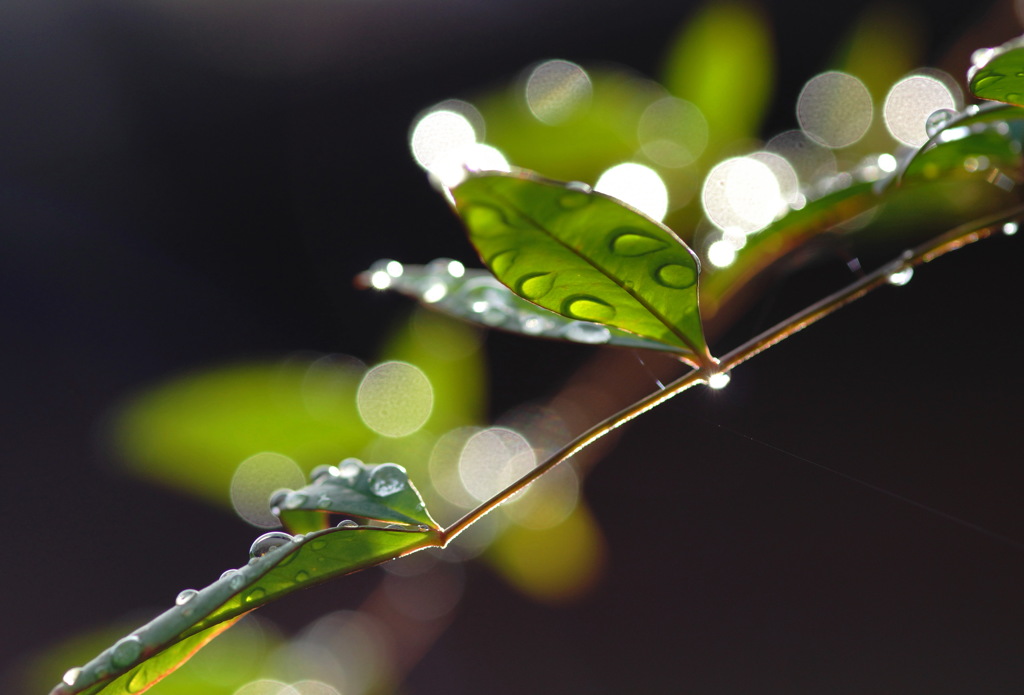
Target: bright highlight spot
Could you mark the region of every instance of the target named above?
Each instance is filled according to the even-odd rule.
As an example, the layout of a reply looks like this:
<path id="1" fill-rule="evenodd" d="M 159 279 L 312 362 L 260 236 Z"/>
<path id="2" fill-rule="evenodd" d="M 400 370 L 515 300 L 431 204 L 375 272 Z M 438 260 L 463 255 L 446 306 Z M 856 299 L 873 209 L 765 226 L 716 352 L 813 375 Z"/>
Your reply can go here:
<path id="1" fill-rule="evenodd" d="M 443 186 L 449 188 L 454 187 L 464 179 L 467 171 L 508 171 L 510 167 L 505 157 L 495 148 L 477 141 L 482 137 L 483 120 L 478 111 L 466 102 L 451 101 L 442 103 L 449 108 L 436 107 L 420 117 L 413 127 L 410 137 L 410 145 L 414 158 L 425 169 Z"/>
<path id="2" fill-rule="evenodd" d="M 447 295 L 448 289 L 446 284 L 440 282 L 431 285 L 422 294 L 423 301 L 427 303 L 435 303 L 441 300 Z"/>
<path id="3" fill-rule="evenodd" d="M 305 476 L 295 461 L 282 454 L 271 452 L 263 452 L 251 456 L 238 465 L 232 478 L 230 489 L 231 502 L 237 514 L 250 524 L 262 528 L 272 528 L 280 526 L 278 518 L 270 513 L 268 499 L 274 491 L 283 488 L 296 489 L 305 485 Z"/>
<path id="4" fill-rule="evenodd" d="M 603 172 L 594 186 L 594 190 L 616 198 L 628 204 L 657 221 L 661 221 L 667 212 L 669 203 L 667 187 L 662 179 L 652 168 L 636 163 L 621 163 Z"/>
<path id="5" fill-rule="evenodd" d="M 877 163 L 878 168 L 883 172 L 887 173 L 891 173 L 896 171 L 898 164 L 897 159 L 891 154 L 885 153 L 878 156 Z"/>
<path id="6" fill-rule="evenodd" d="M 930 116 L 940 110 L 952 110 L 956 108 L 956 100 L 949 88 L 941 80 L 925 75 L 912 75 L 897 82 L 888 93 L 883 108 L 883 115 L 886 127 L 895 138 L 904 144 L 915 147 L 923 145 L 930 136 L 927 126 Z"/>
<path id="7" fill-rule="evenodd" d="M 896 286 L 903 286 L 909 283 L 913 276 L 914 272 L 913 267 L 908 266 L 890 274 L 888 278 L 889 284 Z"/>
<path id="8" fill-rule="evenodd" d="M 1018 230 L 1018 223 L 1014 222 L 1008 222 L 1003 225 L 1002 230 L 1003 234 L 1007 236 L 1012 236 L 1016 234 Z"/>
<path id="9" fill-rule="evenodd" d="M 704 182 L 702 200 L 705 211 L 710 220 L 721 229 L 736 228 L 748 234 L 763 229 L 787 206 L 780 189 L 779 181 L 767 164 L 751 157 L 738 157 L 725 160 L 712 168 Z"/>
<path id="10" fill-rule="evenodd" d="M 734 244 L 724 239 L 720 239 L 713 242 L 708 246 L 707 253 L 707 259 L 714 267 L 723 268 L 729 266 L 734 262 L 737 254 L 737 250 Z"/>
<path id="11" fill-rule="evenodd" d="M 709 376 L 707 384 L 710 388 L 718 390 L 723 388 L 728 385 L 731 380 L 729 373 L 719 372 Z"/>
<path id="12" fill-rule="evenodd" d="M 562 60 L 551 60 L 540 64 L 533 69 L 527 80 L 525 88 L 525 96 L 528 108 L 537 119 L 548 125 L 555 125 L 568 119 L 578 110 L 588 104 L 592 93 L 591 80 L 585 71 L 577 64 Z"/>
<path id="13" fill-rule="evenodd" d="M 434 398 L 431 384 L 421 369 L 404 362 L 394 361 L 381 364 L 369 370 L 360 384 L 356 398 L 358 411 L 366 426 L 385 437 L 404 437 L 417 431 L 426 423 L 432 411 Z"/>
<path id="14" fill-rule="evenodd" d="M 673 97 L 665 97 L 651 104 L 642 114 L 638 127 L 638 135 L 643 153 L 658 165 L 666 167 L 682 167 L 692 164 L 705 150 L 708 140 L 708 123 L 699 108 L 690 102 Z"/>
<path id="15" fill-rule="evenodd" d="M 865 85 L 857 78 L 846 73 L 831 71 L 815 76 L 805 85 L 797 100 L 797 119 L 802 129 L 810 138 L 830 148 L 842 148 L 853 144 L 860 140 L 868 130 L 873 118 L 873 106 L 871 96 Z"/>
<path id="16" fill-rule="evenodd" d="M 459 476 L 465 490 L 478 501 L 484 501 L 503 489 L 536 466 L 536 457 L 532 446 L 521 434 L 505 428 L 495 427 L 477 432 L 466 441 L 459 458 Z"/>

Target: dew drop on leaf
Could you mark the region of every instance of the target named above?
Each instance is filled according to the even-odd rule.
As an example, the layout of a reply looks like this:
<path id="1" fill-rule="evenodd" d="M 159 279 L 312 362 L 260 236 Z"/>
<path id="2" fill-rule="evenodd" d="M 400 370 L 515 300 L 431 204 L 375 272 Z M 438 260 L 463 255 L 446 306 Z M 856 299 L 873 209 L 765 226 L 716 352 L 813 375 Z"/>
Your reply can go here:
<path id="1" fill-rule="evenodd" d="M 933 137 L 945 128 L 956 117 L 956 113 L 950 109 L 943 108 L 937 110 L 930 114 L 926 120 L 925 127 L 926 133 L 929 138 Z"/>
<path id="2" fill-rule="evenodd" d="M 82 672 L 82 667 L 74 667 L 67 670 L 61 680 L 68 686 L 73 686 Z"/>
<path id="3" fill-rule="evenodd" d="M 570 181 L 565 184 L 565 188 L 570 190 L 587 194 L 592 193 L 592 187 L 587 183 L 580 181 Z"/>
<path id="4" fill-rule="evenodd" d="M 350 519 L 346 519 L 339 522 L 336 526 L 336 528 L 348 529 L 349 528 L 358 528 L 358 523 Z"/>
<path id="5" fill-rule="evenodd" d="M 549 272 L 541 272 L 537 273 L 531 273 L 520 279 L 517 283 L 516 289 L 517 293 L 526 298 L 532 300 L 540 299 L 547 294 L 553 289 L 555 282 L 556 274 Z"/>
<path id="6" fill-rule="evenodd" d="M 249 603 L 260 599 L 264 597 L 266 594 L 265 588 L 257 587 L 244 594 L 243 599 L 244 602 Z"/>
<path id="7" fill-rule="evenodd" d="M 611 250 L 618 255 L 629 257 L 640 256 L 659 251 L 667 247 L 666 243 L 661 240 L 651 237 L 638 230 L 627 228 L 616 229 L 611 238 Z"/>
<path id="8" fill-rule="evenodd" d="M 283 532 L 275 531 L 263 534 L 254 541 L 250 549 L 250 558 L 260 558 L 275 549 L 293 541 L 292 535 Z"/>
<path id="9" fill-rule="evenodd" d="M 598 322 L 610 320 L 615 316 L 616 310 L 612 305 L 596 297 L 583 295 L 574 295 L 565 299 L 562 304 L 562 313 L 581 320 Z"/>
<path id="10" fill-rule="evenodd" d="M 304 570 L 299 570 L 294 577 L 294 580 L 299 583 L 303 582 L 308 580 L 310 576 L 308 572 Z"/>
<path id="11" fill-rule="evenodd" d="M 464 213 L 468 227 L 472 229 L 473 233 L 482 237 L 489 237 L 504 233 L 508 225 L 506 218 L 501 211 L 488 205 L 477 203 L 467 208 Z"/>
<path id="12" fill-rule="evenodd" d="M 118 668 L 124 667 L 134 662 L 141 655 L 142 649 L 142 644 L 140 639 L 135 634 L 121 639 L 115 643 L 111 649 L 111 661 L 114 666 Z"/>
<path id="13" fill-rule="evenodd" d="M 180 592 L 175 599 L 175 605 L 180 606 L 184 605 L 190 601 L 198 595 L 199 591 L 189 588 L 191 589 L 185 589 Z"/>
<path id="14" fill-rule="evenodd" d="M 1018 229 L 1018 223 L 1014 222 L 1008 222 L 1003 225 L 1002 230 L 1003 234 L 1007 236 L 1011 236 L 1017 233 Z"/>
<path id="15" fill-rule="evenodd" d="M 369 483 L 370 491 L 375 495 L 380 497 L 389 496 L 403 490 L 407 485 L 408 477 L 405 471 L 395 464 L 388 463 L 379 465 L 371 471 Z"/>
<path id="16" fill-rule="evenodd" d="M 658 283 L 664 286 L 677 289 L 685 289 L 695 284 L 697 280 L 697 275 L 694 269 L 689 267 L 677 264 L 667 264 L 657 269 L 655 273 L 655 278 Z"/>
<path id="17" fill-rule="evenodd" d="M 349 481 L 354 480 L 359 474 L 363 468 L 363 462 L 356 458 L 351 457 L 343 460 L 338 464 L 339 477 Z"/>
<path id="18" fill-rule="evenodd" d="M 611 337 L 610 331 L 605 326 L 598 324 L 586 322 L 573 322 L 566 326 L 563 333 L 567 339 L 582 343 L 593 344 L 598 344 L 607 343 Z"/>
<path id="19" fill-rule="evenodd" d="M 310 480 L 314 482 L 326 476 L 331 475 L 337 470 L 334 466 L 326 465 L 318 465 L 310 472 Z"/>
<path id="20" fill-rule="evenodd" d="M 223 580 L 227 580 L 230 588 L 234 590 L 240 589 L 245 582 L 245 577 L 238 569 L 229 569 L 221 574 L 220 579 Z"/>
<path id="21" fill-rule="evenodd" d="M 889 284 L 896 286 L 903 286 L 909 283 L 912 278 L 914 271 L 913 267 L 907 266 L 891 273 L 888 277 Z"/>

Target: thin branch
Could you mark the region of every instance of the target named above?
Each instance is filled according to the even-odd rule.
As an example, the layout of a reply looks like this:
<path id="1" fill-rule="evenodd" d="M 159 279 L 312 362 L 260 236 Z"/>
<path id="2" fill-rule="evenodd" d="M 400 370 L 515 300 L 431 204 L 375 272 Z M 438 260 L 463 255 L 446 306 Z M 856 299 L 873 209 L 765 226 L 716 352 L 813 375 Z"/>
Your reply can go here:
<path id="1" fill-rule="evenodd" d="M 699 383 L 705 383 L 712 374 L 727 372 L 763 351 L 881 286 L 889 283 L 893 274 L 931 261 L 945 254 L 990 236 L 1005 223 L 1024 214 L 1024 205 L 1018 205 L 985 218 L 965 223 L 911 250 L 848 286 L 788 318 L 727 354 L 715 368 L 694 369 L 659 391 L 655 392 L 588 429 L 541 464 L 442 531 L 439 538 L 445 546 L 471 525 L 553 468 L 615 429 Z"/>

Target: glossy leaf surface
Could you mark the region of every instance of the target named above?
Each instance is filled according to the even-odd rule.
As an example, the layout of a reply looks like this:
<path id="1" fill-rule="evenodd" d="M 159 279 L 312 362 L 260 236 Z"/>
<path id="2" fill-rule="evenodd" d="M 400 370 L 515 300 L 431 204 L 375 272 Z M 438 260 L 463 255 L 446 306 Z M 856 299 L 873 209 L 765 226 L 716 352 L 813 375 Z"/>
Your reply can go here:
<path id="1" fill-rule="evenodd" d="M 922 152 L 909 163 L 903 175 L 903 183 L 932 180 L 939 178 L 960 177 L 973 174 L 985 175 L 991 171 L 1018 168 L 1021 158 L 1020 150 L 1009 136 L 993 128 L 980 132 L 972 133 L 958 139 L 942 143 L 926 151 Z"/>
<path id="2" fill-rule="evenodd" d="M 463 269 L 457 263 L 455 275 L 448 269 L 457 262 L 447 259 L 436 259 L 426 266 L 400 265 L 402 272 L 396 277 L 389 276 L 386 269 L 395 261 L 381 261 L 359 276 L 359 283 L 365 286 L 374 286 L 374 279 L 386 289 L 393 289 L 420 301 L 425 307 L 486 327 L 534 337 L 564 340 L 588 344 L 606 344 L 624 347 L 676 352 L 681 352 L 680 348 L 657 341 L 649 340 L 625 331 L 595 323 L 570 319 L 525 300 L 500 283 L 489 271 L 477 269 Z"/>
<path id="3" fill-rule="evenodd" d="M 357 459 L 349 457 L 336 466 L 325 466 L 314 470 L 310 484 L 296 491 L 280 491 L 271 503 L 285 527 L 294 532 L 306 532 L 310 530 L 309 512 L 323 512 L 355 516 L 375 521 L 395 523 L 438 530 L 438 526 L 428 513 L 421 497 L 411 482 L 405 469 L 392 463 L 367 466 Z M 321 514 L 320 518 L 326 523 L 326 516 Z"/>
<path id="4" fill-rule="evenodd" d="M 568 318 L 611 326 L 678 348 L 691 361 L 698 365 L 710 362 L 698 309 L 698 260 L 688 247 L 669 229 L 616 200 L 581 187 L 546 180 L 527 174 L 484 174 L 470 177 L 452 191 L 458 211 L 467 226 L 470 240 L 497 278 L 521 297 Z"/>
<path id="5" fill-rule="evenodd" d="M 1024 37 L 1018 37 L 998 47 L 977 50 L 972 57 L 974 64 L 968 73 L 969 88 L 977 97 L 1017 105 L 1024 105 Z"/>
<path id="6" fill-rule="evenodd" d="M 254 543 L 255 556 L 243 567 L 226 571 L 218 580 L 201 590 L 182 592 L 173 607 L 117 642 L 84 666 L 72 678 L 73 670 L 62 684 L 52 690 L 50 695 L 117 695 L 140 692 L 176 668 L 235 619 L 247 612 L 293 591 L 427 547 L 439 545 L 439 535 L 434 532 L 359 527 L 329 529 L 291 538 L 286 534 L 266 534 Z"/>

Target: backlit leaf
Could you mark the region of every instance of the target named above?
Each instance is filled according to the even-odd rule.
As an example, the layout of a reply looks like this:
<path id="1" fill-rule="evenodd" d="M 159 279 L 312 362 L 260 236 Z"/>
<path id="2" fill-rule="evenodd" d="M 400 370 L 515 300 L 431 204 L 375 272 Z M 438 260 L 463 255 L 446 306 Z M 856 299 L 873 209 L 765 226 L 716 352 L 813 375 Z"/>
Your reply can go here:
<path id="1" fill-rule="evenodd" d="M 182 592 L 173 607 L 118 641 L 80 669 L 71 669 L 63 682 L 51 691 L 51 695 L 124 695 L 141 692 L 179 666 L 232 621 L 250 611 L 296 590 L 404 555 L 418 549 L 439 545 L 439 534 L 433 531 L 357 527 L 353 528 L 333 528 L 293 537 L 281 533 L 264 535 L 253 544 L 257 556 L 244 566 L 226 571 L 218 580 L 201 590 Z"/>
<path id="2" fill-rule="evenodd" d="M 994 48 L 985 48 L 977 50 L 972 57 L 973 65 L 968 73 L 969 88 L 977 97 L 1017 105 L 1024 105 L 1024 37 L 1018 37 Z"/>
<path id="3" fill-rule="evenodd" d="M 279 491 L 271 502 L 286 528 L 294 532 L 309 532 L 310 512 L 322 512 L 355 516 L 370 520 L 408 525 L 424 530 L 438 530 L 437 524 L 430 516 L 418 492 L 411 482 L 404 468 L 392 463 L 367 466 L 356 458 L 347 458 L 336 466 L 320 466 L 312 472 L 310 484 L 296 491 Z M 326 516 L 320 513 L 320 521 L 326 523 Z"/>
<path id="4" fill-rule="evenodd" d="M 375 278 L 381 289 L 393 289 L 418 300 L 428 308 L 487 327 L 534 337 L 565 340 L 590 344 L 606 344 L 624 347 L 680 352 L 680 348 L 660 342 L 646 339 L 619 329 L 590 322 L 574 320 L 547 310 L 522 298 L 503 285 L 489 271 L 477 269 L 462 269 L 459 263 L 455 275 L 447 269 L 456 261 L 437 259 L 426 266 L 400 265 L 402 272 L 396 277 L 388 276 L 386 268 L 395 261 L 381 261 L 358 277 L 362 286 L 374 286 Z"/>
<path id="5" fill-rule="evenodd" d="M 697 299 L 699 263 L 695 255 L 671 230 L 616 200 L 581 187 L 550 181 L 526 173 L 473 175 L 452 191 L 457 209 L 466 224 L 471 242 L 497 278 L 521 297 L 568 318 L 612 326 L 676 348 L 695 366 L 711 362 L 703 334 Z"/>

